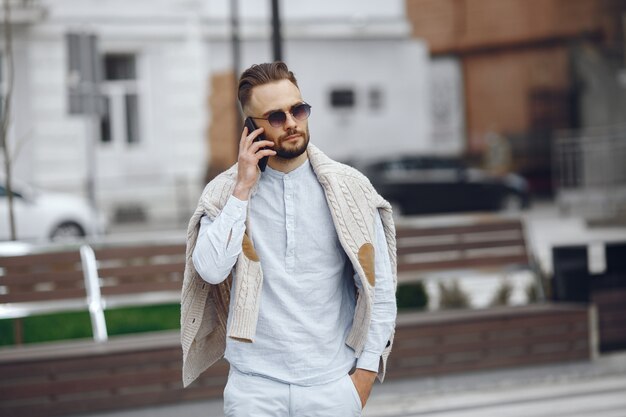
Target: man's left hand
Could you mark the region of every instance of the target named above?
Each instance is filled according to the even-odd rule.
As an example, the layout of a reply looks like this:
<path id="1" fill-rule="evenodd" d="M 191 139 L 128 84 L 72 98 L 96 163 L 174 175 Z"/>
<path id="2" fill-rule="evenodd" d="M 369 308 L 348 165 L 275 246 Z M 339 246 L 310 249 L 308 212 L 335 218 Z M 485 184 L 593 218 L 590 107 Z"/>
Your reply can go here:
<path id="1" fill-rule="evenodd" d="M 357 368 L 354 373 L 350 376 L 354 385 L 355 385 L 361 401 L 362 408 L 364 407 L 371 393 L 371 391 L 377 375 L 377 373 L 363 369 Z"/>

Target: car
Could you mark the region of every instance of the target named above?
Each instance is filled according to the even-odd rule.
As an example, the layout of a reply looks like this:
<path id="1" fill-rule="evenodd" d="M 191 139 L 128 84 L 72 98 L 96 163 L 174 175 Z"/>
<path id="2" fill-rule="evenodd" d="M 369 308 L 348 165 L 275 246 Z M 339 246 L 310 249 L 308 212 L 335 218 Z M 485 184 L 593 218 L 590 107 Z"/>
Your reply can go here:
<path id="1" fill-rule="evenodd" d="M 425 155 L 403 156 L 375 161 L 350 163 L 367 176 L 380 194 L 392 204 L 396 215 L 414 215 L 459 212 L 494 211 L 500 210 L 517 211 L 528 207 L 530 202 L 527 182 L 521 177 L 513 173 L 501 176 L 490 175 L 486 171 L 468 166 L 462 158 Z"/>
<path id="2" fill-rule="evenodd" d="M 47 243 L 53 241 L 73 241 L 102 235 L 106 227 L 106 222 L 90 205 L 87 200 L 74 195 L 40 190 L 18 181 L 12 181 L 13 201 L 17 240 L 36 243 Z M 8 195 L 5 182 L 0 179 L 0 240 L 10 240 L 9 211 Z"/>

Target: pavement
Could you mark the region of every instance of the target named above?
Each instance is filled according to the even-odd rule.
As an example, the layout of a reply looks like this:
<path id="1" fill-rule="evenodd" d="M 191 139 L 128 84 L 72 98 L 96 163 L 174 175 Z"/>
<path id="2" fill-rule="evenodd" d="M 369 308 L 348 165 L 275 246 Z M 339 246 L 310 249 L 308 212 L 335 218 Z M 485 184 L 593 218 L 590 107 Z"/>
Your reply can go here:
<path id="1" fill-rule="evenodd" d="M 364 417 L 558 417 L 626 417 L 626 352 L 602 355 L 593 361 L 509 369 L 434 377 L 414 378 L 388 381 L 382 384 L 377 383 L 363 413 Z M 222 400 L 209 400 L 115 412 L 84 415 L 78 417 L 223 417 Z"/>

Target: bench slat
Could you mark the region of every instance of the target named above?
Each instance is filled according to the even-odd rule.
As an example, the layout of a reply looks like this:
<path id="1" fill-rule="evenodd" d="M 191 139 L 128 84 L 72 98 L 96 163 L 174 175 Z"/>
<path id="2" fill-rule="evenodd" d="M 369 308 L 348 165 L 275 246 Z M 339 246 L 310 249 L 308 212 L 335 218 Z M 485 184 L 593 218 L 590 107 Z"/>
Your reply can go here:
<path id="1" fill-rule="evenodd" d="M 125 282 L 119 283 L 113 286 L 104 286 L 100 288 L 103 296 L 121 295 L 128 294 L 138 294 L 156 292 L 180 292 L 181 285 L 181 281 L 176 280 L 174 281 L 162 281 L 164 282 L 153 281 L 134 283 L 127 283 Z"/>
<path id="2" fill-rule="evenodd" d="M 458 270 L 466 268 L 473 268 L 496 267 L 506 265 L 527 265 L 528 259 L 524 254 L 516 255 L 480 258 L 474 259 L 462 258 L 464 259 L 445 260 L 441 261 L 406 263 L 399 261 L 397 266 L 398 272 L 408 272 L 413 271 L 423 273 L 433 271 L 437 271 L 449 269 L 451 270 L 455 269 Z"/>
<path id="3" fill-rule="evenodd" d="M 21 255 L 13 256 L 0 256 L 0 267 L 4 268 L 21 267 L 30 267 L 34 265 L 45 265 L 68 264 L 73 263 L 80 264 L 80 255 L 78 251 L 70 251 L 64 252 L 58 251 L 60 252 L 54 252 L 38 254 Z"/>
<path id="4" fill-rule="evenodd" d="M 4 276 L 0 276 L 0 285 L 10 286 L 11 285 L 19 286 L 36 284 L 40 284 L 46 282 L 56 283 L 73 282 L 83 282 L 83 272 L 79 270 L 68 270 L 70 271 L 38 272 L 10 273 Z"/>
<path id="5" fill-rule="evenodd" d="M 0 294 L 0 303 L 23 303 L 40 301 L 43 302 L 58 300 L 85 299 L 86 297 L 86 293 L 84 289 L 56 289 L 53 291 L 34 291 L 29 293 L 24 292 L 4 294 Z M 59 311 L 63 311 L 61 308 Z"/>
<path id="6" fill-rule="evenodd" d="M 399 256 L 416 252 L 423 253 L 429 252 L 452 251 L 464 251 L 472 249 L 484 249 L 504 247 L 510 247 L 525 248 L 524 241 L 519 239 L 508 239 L 506 240 L 497 240 L 486 242 L 469 242 L 437 244 L 412 245 L 404 244 L 398 244 L 397 249 L 397 253 Z"/>
<path id="7" fill-rule="evenodd" d="M 519 220 L 512 220 L 510 221 L 496 221 L 488 223 L 477 223 L 469 225 L 455 226 L 414 227 L 408 226 L 401 226 L 397 228 L 396 238 L 427 236 L 450 235 L 461 235 L 470 233 L 508 231 L 524 231 Z"/>
<path id="8" fill-rule="evenodd" d="M 185 264 L 184 262 L 177 262 L 173 263 L 155 264 L 121 266 L 113 267 L 103 267 L 98 269 L 99 278 L 116 277 L 120 278 L 123 277 L 144 277 L 156 274 L 169 273 L 178 273 L 180 276 L 181 282 Z"/>
<path id="9" fill-rule="evenodd" d="M 136 246 L 108 248 L 99 248 L 95 249 L 96 259 L 100 260 L 121 259 L 127 259 L 145 257 L 151 257 L 165 255 L 185 255 L 185 245 L 177 244 L 173 245 Z"/>

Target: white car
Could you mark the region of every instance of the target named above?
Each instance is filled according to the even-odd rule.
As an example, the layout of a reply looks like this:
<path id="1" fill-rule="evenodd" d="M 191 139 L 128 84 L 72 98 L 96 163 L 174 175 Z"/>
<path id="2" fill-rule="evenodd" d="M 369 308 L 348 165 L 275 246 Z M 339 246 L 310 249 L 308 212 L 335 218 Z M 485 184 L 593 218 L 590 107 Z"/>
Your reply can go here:
<path id="1" fill-rule="evenodd" d="M 37 190 L 22 183 L 13 181 L 13 202 L 17 240 L 41 243 L 53 241 L 68 241 L 91 237 L 97 237 L 104 233 L 105 221 L 94 211 L 86 200 L 73 195 Z M 0 184 L 0 240 L 11 240 L 8 200 L 4 180 Z"/>

